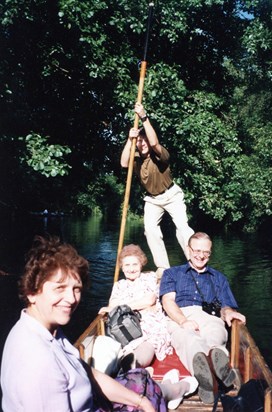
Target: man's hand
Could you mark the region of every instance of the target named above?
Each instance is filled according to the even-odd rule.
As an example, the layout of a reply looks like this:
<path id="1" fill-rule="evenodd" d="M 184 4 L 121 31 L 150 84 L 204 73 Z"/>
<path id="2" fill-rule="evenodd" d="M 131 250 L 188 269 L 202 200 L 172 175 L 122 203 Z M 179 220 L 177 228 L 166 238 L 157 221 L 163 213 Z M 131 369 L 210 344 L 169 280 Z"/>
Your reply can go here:
<path id="1" fill-rule="evenodd" d="M 196 321 L 192 320 L 186 320 L 182 322 L 181 326 L 185 329 L 190 330 L 199 331 L 199 326 Z"/>
<path id="2" fill-rule="evenodd" d="M 135 105 L 134 109 L 136 114 L 141 118 L 145 117 L 146 115 L 145 109 L 144 108 L 142 104 L 137 102 Z"/>
<path id="3" fill-rule="evenodd" d="M 139 133 L 139 130 L 136 128 L 131 128 L 129 132 L 129 136 L 130 140 L 131 140 L 138 137 Z"/>
<path id="4" fill-rule="evenodd" d="M 139 131 L 137 128 L 131 128 L 129 132 L 129 135 L 126 143 L 123 149 L 120 160 L 121 166 L 127 168 L 129 165 L 130 153 L 133 139 L 138 137 Z"/>
<path id="5" fill-rule="evenodd" d="M 246 322 L 246 317 L 242 314 L 238 312 L 231 308 L 224 308 L 222 309 L 223 313 L 223 319 L 227 324 L 230 328 L 232 320 L 236 319 L 241 321 L 244 325 Z"/>

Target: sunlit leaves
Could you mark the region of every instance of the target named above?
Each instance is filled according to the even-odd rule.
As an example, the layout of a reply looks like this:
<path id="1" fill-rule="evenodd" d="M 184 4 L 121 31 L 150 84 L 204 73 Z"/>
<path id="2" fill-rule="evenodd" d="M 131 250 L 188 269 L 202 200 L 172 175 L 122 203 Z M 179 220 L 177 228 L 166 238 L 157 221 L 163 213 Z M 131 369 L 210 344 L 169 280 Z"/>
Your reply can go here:
<path id="1" fill-rule="evenodd" d="M 267 78 L 271 83 L 272 79 L 272 56 L 271 52 L 272 48 L 272 33 L 271 29 L 272 25 L 272 5 L 271 10 L 267 17 L 267 21 L 261 20 L 259 17 L 251 21 L 248 27 L 245 31 L 242 41 L 247 53 L 245 57 L 245 61 L 248 65 L 248 69 L 249 73 L 252 72 L 260 79 Z"/>
<path id="2" fill-rule="evenodd" d="M 64 159 L 64 156 L 71 153 L 71 149 L 65 146 L 58 145 L 54 144 L 48 144 L 48 138 L 40 135 L 36 133 L 31 133 L 24 138 L 25 144 L 26 144 L 27 154 L 25 159 L 28 165 L 38 172 L 47 177 L 55 177 L 59 175 L 62 176 L 66 175 L 71 167 Z"/>
<path id="3" fill-rule="evenodd" d="M 271 194 L 266 183 L 271 181 L 271 130 L 272 62 L 271 14 L 267 13 L 270 2 L 211 0 L 168 0 L 163 2 L 155 2 L 154 18 L 149 42 L 147 71 L 144 85 L 143 102 L 162 143 L 171 153 L 171 167 L 176 181 L 182 185 L 190 211 L 197 217 L 200 210 L 205 215 L 228 224 L 240 222 L 255 226 L 269 215 Z M 67 176 L 74 184 L 75 198 L 80 206 L 92 211 L 96 204 L 102 204 L 101 209 L 111 202 L 104 194 L 104 188 L 113 186 L 112 199 L 116 193 L 116 210 L 118 202 L 120 170 L 119 156 L 129 128 L 133 124 L 134 116 L 133 108 L 137 96 L 140 67 L 145 39 L 149 3 L 129 0 L 61 0 L 57 2 L 45 0 L 3 0 L 0 5 L 2 59 L 0 63 L 0 72 L 4 81 L 0 87 L 1 121 L 1 135 L 9 139 L 26 136 L 22 141 L 16 158 L 25 160 L 20 166 L 32 183 L 38 181 L 37 176 Z M 134 196 L 133 201 L 136 211 L 142 206 L 141 196 Z M 71 168 L 67 163 L 68 150 Z M 30 131 L 39 129 L 39 134 Z"/>
<path id="4" fill-rule="evenodd" d="M 93 213 L 93 211 L 106 213 L 110 209 L 112 213 L 118 214 L 120 210 L 120 204 L 122 200 L 123 196 L 123 185 L 119 183 L 116 177 L 112 174 L 105 174 L 103 175 L 97 176 L 97 181 L 89 184 L 84 192 L 80 192 L 77 196 L 77 202 L 80 209 L 84 214 L 89 214 Z M 110 198 L 110 202 L 106 201 Z M 100 205 L 98 209 L 97 205 Z"/>
<path id="5" fill-rule="evenodd" d="M 196 202 L 201 210 L 220 221 L 236 221 L 242 216 L 239 210 L 239 200 L 241 192 L 239 185 L 234 183 L 235 177 L 235 164 L 236 160 L 235 156 L 240 156 L 241 150 L 236 131 L 223 115 L 224 109 L 224 101 L 215 95 L 201 92 L 190 95 L 190 99 L 185 101 L 183 107 L 183 120 L 181 124 L 181 128 L 179 140 L 175 139 L 175 146 L 179 151 L 178 158 L 181 166 L 180 173 L 184 173 L 187 181 L 191 182 L 192 187 L 185 189 L 191 192 L 190 198 Z M 184 151 L 179 150 L 181 145 L 184 145 Z M 176 174 L 178 169 L 176 166 Z"/>

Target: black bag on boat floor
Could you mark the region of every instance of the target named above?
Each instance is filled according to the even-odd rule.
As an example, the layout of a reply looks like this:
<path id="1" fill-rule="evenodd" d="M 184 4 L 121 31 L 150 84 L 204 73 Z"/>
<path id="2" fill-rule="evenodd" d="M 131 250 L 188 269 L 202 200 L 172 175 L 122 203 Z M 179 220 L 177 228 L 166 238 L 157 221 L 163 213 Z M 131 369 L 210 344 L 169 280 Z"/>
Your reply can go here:
<path id="1" fill-rule="evenodd" d="M 223 408 L 223 412 L 264 412 L 264 393 L 267 386 L 266 381 L 257 379 L 252 379 L 242 385 L 239 391 L 237 396 L 232 397 L 225 394 L 221 394 L 220 397 Z"/>
<path id="2" fill-rule="evenodd" d="M 142 332 L 140 324 L 141 315 L 138 311 L 134 311 L 127 305 L 121 305 L 114 308 L 108 315 L 106 323 L 106 335 L 110 336 L 120 342 L 123 347 L 133 340 L 137 338 L 142 336 Z"/>

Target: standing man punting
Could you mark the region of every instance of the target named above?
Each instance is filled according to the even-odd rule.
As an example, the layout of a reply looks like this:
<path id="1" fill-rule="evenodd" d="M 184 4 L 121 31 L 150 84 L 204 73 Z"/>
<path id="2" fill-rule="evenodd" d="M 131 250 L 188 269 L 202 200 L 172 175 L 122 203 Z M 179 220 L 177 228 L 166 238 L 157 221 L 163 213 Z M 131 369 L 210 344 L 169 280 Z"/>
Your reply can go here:
<path id="1" fill-rule="evenodd" d="M 173 180 L 170 169 L 170 155 L 166 148 L 161 145 L 142 104 L 136 102 L 134 110 L 141 120 L 143 125 L 141 129 L 130 128 L 129 136 L 122 153 L 121 158 L 121 163 L 122 167 L 128 167 L 132 142 L 134 138 L 138 139 L 136 145 L 138 150 L 135 156 L 134 170 L 146 192 L 144 199 L 145 203 L 144 210 L 144 225 L 147 242 L 152 254 L 154 262 L 157 268 L 157 274 L 159 278 L 165 269 L 170 267 L 169 261 L 160 225 L 164 213 L 168 212 L 172 219 L 176 227 L 176 237 L 186 257 L 188 257 L 187 247 L 189 237 L 195 232 L 189 227 L 184 198 L 184 194 L 182 190 Z"/>

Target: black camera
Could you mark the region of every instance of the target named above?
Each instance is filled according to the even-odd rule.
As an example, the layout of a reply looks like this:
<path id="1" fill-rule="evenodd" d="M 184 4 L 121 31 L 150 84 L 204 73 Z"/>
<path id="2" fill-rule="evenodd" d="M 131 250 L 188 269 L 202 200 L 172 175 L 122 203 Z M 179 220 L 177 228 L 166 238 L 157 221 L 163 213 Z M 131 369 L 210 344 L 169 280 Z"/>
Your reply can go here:
<path id="1" fill-rule="evenodd" d="M 218 299 L 214 299 L 214 301 L 209 303 L 204 301 L 202 303 L 202 307 L 203 311 L 204 311 L 209 314 L 214 316 L 221 317 L 221 303 Z"/>

